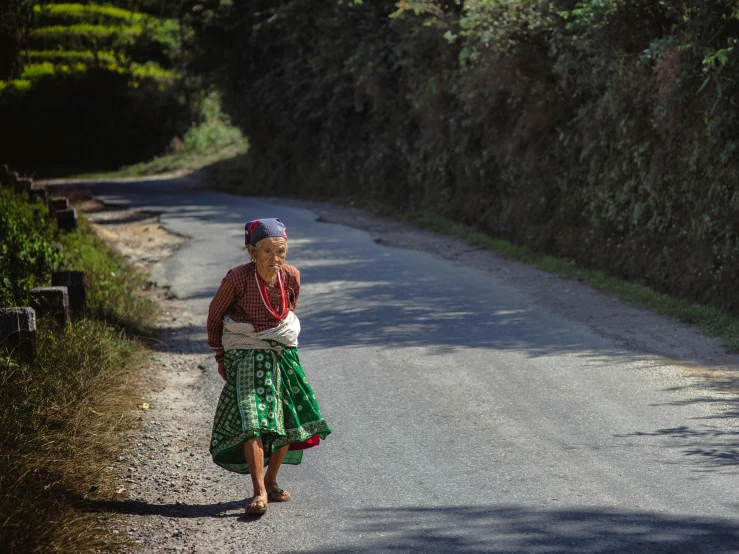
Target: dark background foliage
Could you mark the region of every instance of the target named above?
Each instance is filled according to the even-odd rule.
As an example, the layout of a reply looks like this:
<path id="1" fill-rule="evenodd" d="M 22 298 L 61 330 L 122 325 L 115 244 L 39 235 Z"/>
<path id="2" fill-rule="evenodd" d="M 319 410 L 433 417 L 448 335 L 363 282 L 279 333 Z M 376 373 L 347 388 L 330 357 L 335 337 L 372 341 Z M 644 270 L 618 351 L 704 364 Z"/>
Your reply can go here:
<path id="1" fill-rule="evenodd" d="M 151 157 L 165 150 L 171 138 L 185 129 L 187 124 L 187 109 L 180 93 L 170 88 L 161 88 L 156 81 L 144 79 L 137 88 L 128 86 L 129 75 L 110 71 L 91 69 L 86 72 L 52 76 L 38 80 L 30 90 L 0 95 L 0 115 L 7 126 L 0 136 L 0 151 L 18 167 L 32 167 L 36 164 L 100 168 L 115 167 Z"/>

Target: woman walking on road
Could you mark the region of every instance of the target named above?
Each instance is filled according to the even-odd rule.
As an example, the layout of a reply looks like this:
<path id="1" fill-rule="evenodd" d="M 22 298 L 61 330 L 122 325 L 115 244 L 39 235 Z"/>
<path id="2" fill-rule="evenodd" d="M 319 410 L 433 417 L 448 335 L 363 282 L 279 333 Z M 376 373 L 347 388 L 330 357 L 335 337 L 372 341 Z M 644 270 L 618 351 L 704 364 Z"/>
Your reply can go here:
<path id="1" fill-rule="evenodd" d="M 285 263 L 288 250 L 286 230 L 280 219 L 251 220 L 245 227 L 245 244 L 252 261 L 228 271 L 210 305 L 207 323 L 208 344 L 216 353 L 219 374 L 226 381 L 218 403 L 214 421 L 210 449 L 214 462 L 227 470 L 252 475 L 253 497 L 246 507 L 246 514 L 263 514 L 268 510 L 268 501 L 283 502 L 290 499 L 290 494 L 277 485 L 277 474 L 282 463 L 300 464 L 304 449 L 315 446 L 332 431 L 321 415 L 313 392 L 300 365 L 297 348 L 300 324 L 295 314 L 300 286 L 300 274 L 296 268 Z"/>

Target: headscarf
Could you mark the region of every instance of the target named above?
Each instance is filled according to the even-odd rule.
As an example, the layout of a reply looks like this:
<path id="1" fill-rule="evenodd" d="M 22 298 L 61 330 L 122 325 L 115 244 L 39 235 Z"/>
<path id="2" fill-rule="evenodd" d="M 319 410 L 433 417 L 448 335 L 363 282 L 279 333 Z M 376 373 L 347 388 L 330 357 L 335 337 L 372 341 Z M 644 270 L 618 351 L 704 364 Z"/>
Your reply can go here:
<path id="1" fill-rule="evenodd" d="M 248 222 L 245 226 L 245 245 L 256 246 L 258 242 L 265 238 L 278 237 L 283 238 L 287 240 L 286 226 L 278 218 L 268 218 L 266 219 L 260 219 Z"/>

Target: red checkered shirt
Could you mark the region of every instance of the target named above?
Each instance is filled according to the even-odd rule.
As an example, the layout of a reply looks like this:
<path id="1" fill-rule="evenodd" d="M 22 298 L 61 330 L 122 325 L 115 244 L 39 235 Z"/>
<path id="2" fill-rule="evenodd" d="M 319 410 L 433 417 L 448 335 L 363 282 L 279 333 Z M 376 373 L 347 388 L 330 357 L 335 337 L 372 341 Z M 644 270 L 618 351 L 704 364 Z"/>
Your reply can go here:
<path id="1" fill-rule="evenodd" d="M 257 332 L 277 326 L 280 321 L 271 314 L 263 302 L 255 279 L 256 265 L 252 262 L 228 271 L 210 304 L 207 322 L 208 344 L 216 353 L 216 359 L 221 359 L 223 355 L 222 338 L 224 317 L 228 315 L 233 321 L 251 323 Z M 296 267 L 285 264 L 280 270 L 290 310 L 296 310 L 300 286 L 300 274 Z M 276 282 L 273 286 L 267 286 L 269 301 L 278 314 L 282 310 L 279 286 Z"/>

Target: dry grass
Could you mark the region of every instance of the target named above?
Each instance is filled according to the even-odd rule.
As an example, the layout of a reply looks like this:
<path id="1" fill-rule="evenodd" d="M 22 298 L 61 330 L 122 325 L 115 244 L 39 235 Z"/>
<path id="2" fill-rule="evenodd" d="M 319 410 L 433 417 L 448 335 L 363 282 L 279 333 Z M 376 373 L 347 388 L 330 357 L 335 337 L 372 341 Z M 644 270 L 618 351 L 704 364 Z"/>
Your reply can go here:
<path id="1" fill-rule="evenodd" d="M 116 475 L 112 465 L 126 435 L 136 429 L 135 399 L 140 397 L 141 382 L 135 370 L 142 360 L 145 350 L 102 323 L 87 319 L 65 327 L 41 319 L 42 331 L 39 342 L 39 360 L 35 366 L 20 364 L 6 355 L 0 358 L 0 488 L 0 543 L 11 552 L 48 552 L 77 553 L 103 549 L 111 552 L 122 540 L 103 531 L 111 526 L 111 516 L 86 510 L 87 501 L 117 498 Z"/>

